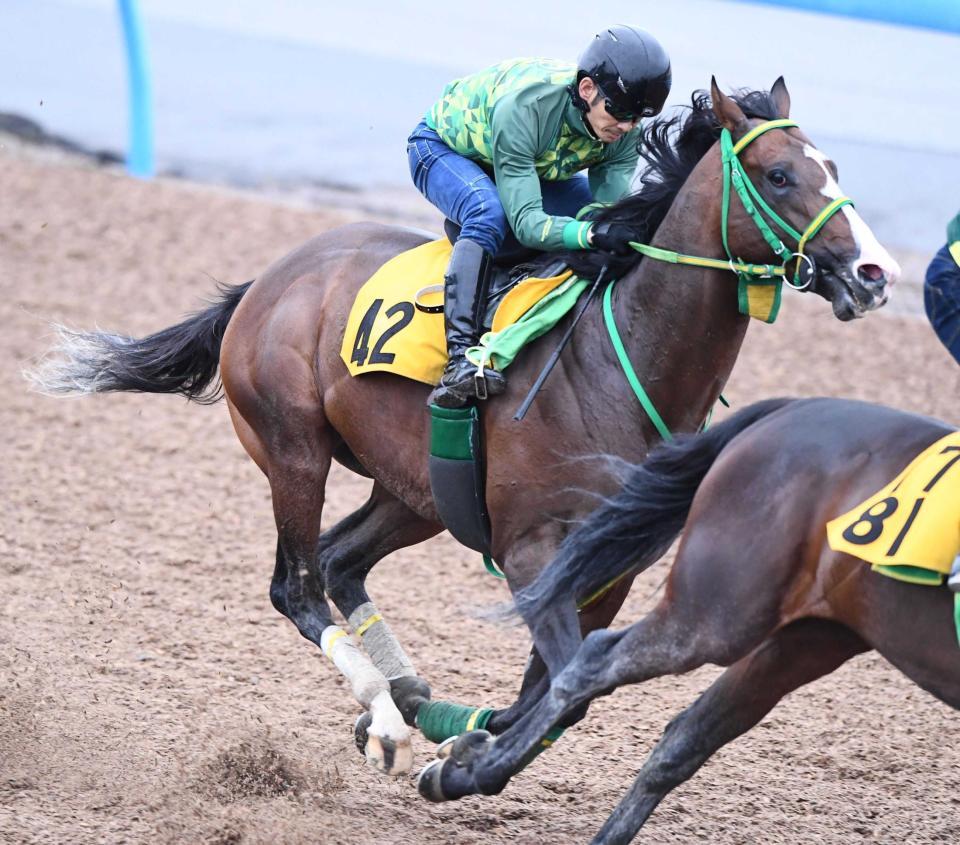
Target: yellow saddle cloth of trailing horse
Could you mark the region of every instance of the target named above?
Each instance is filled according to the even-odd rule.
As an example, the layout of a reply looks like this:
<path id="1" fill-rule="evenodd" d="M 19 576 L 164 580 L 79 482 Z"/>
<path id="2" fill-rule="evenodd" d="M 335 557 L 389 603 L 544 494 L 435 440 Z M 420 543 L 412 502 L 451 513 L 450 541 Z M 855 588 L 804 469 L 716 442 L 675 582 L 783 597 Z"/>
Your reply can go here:
<path id="1" fill-rule="evenodd" d="M 365 283 L 358 293 L 349 315 L 341 348 L 341 357 L 352 376 L 376 371 L 393 373 L 431 385 L 437 385 L 447 360 L 443 313 L 427 313 L 414 307 L 418 291 L 432 285 L 440 285 L 453 247 L 445 237 L 404 252 L 387 262 Z M 492 331 L 498 331 L 518 321 L 529 309 L 571 276 L 571 270 L 547 279 L 525 278 L 505 295 L 494 316 Z M 438 292 L 420 299 L 422 305 L 442 305 L 442 294 Z"/>
<path id="2" fill-rule="evenodd" d="M 896 578 L 916 583 L 940 584 L 951 569 L 952 564 L 960 549 L 960 432 L 954 432 L 931 445 L 915 458 L 900 474 L 874 495 L 846 513 L 827 524 L 828 543 L 833 550 L 850 554 L 871 564 L 873 569 Z"/>

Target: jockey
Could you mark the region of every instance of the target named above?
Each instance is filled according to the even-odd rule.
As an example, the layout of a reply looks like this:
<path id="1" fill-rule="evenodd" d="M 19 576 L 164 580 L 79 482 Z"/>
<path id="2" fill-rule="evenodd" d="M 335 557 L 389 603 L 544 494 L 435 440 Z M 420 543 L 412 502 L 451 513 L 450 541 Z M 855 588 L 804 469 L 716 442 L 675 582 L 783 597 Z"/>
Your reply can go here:
<path id="1" fill-rule="evenodd" d="M 445 276 L 444 316 L 449 359 L 439 385 L 428 400 L 443 407 L 462 407 L 472 398 L 503 392 L 506 382 L 501 374 L 485 368 L 482 374 L 465 357 L 465 351 L 479 340 L 492 259 L 511 230 L 522 245 L 539 250 L 596 248 L 628 255 L 630 229 L 618 223 L 597 225 L 575 219 L 578 211 L 593 202 L 612 203 L 629 191 L 637 163 L 640 118 L 659 114 L 671 89 L 669 56 L 652 35 L 632 26 L 614 26 L 596 35 L 575 65 L 546 59 L 513 59 L 450 83 L 408 140 L 408 158 L 414 183 L 424 196 L 461 228 Z"/>

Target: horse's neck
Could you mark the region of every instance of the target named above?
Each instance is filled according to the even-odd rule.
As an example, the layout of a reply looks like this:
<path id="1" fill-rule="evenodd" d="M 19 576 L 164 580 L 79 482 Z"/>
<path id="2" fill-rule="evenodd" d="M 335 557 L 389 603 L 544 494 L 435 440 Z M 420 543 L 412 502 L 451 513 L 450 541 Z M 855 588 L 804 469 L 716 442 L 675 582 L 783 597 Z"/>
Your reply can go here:
<path id="1" fill-rule="evenodd" d="M 616 285 L 614 312 L 627 352 L 643 386 L 669 428 L 676 431 L 693 430 L 702 423 L 730 375 L 743 341 L 749 320 L 737 310 L 737 278 L 730 272 L 668 263 L 647 258 Z M 720 234 L 719 181 L 698 179 L 699 185 L 682 189 L 652 241 L 655 246 L 694 256 L 720 257 L 724 254 Z"/>

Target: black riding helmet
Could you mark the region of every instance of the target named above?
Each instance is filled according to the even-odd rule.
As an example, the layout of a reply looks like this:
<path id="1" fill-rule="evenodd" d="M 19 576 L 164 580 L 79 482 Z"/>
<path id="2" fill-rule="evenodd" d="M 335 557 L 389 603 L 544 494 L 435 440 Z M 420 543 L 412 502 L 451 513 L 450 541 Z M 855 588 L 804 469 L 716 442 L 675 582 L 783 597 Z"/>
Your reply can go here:
<path id="1" fill-rule="evenodd" d="M 671 87 L 672 77 L 669 57 L 658 41 L 648 32 L 633 26 L 617 25 L 599 32 L 578 59 L 577 85 L 585 76 L 591 78 L 600 89 L 606 100 L 607 111 L 615 117 L 625 119 L 653 116 L 661 112 Z M 578 98 L 581 109 L 588 105 Z"/>

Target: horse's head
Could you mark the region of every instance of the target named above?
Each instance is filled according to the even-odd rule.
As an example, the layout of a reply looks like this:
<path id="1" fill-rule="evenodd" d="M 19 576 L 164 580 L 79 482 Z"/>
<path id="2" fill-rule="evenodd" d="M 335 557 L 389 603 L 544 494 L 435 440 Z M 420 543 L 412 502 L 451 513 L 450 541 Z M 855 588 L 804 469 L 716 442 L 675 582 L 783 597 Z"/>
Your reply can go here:
<path id="1" fill-rule="evenodd" d="M 785 264 L 789 275 L 799 287 L 807 287 L 830 301 L 836 316 L 843 321 L 858 317 L 886 302 L 890 287 L 900 276 L 900 266 L 880 244 L 839 188 L 836 165 L 813 145 L 797 127 L 748 119 L 735 100 L 721 92 L 714 78 L 711 85 L 713 112 L 729 135 L 723 155 L 734 159 L 726 226 L 729 251 L 743 260 L 769 262 L 772 253 L 779 264 L 792 252 L 796 256 Z M 789 117 L 790 97 L 782 77 L 776 81 L 769 93 L 782 122 Z M 746 195 L 748 207 L 733 194 Z M 777 249 L 778 241 L 788 252 Z"/>

